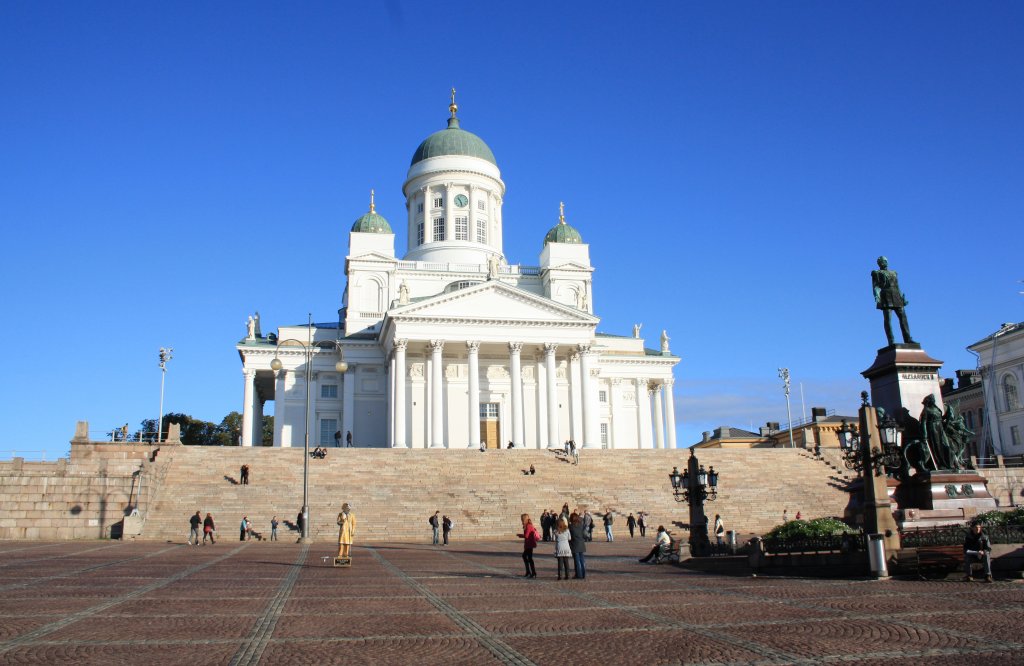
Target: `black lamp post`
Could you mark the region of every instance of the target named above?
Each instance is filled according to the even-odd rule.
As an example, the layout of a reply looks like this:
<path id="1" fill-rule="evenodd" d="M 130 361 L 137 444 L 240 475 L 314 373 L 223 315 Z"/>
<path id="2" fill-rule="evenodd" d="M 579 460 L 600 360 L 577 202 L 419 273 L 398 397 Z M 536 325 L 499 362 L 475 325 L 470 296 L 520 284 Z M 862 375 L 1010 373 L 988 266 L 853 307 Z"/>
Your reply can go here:
<path id="1" fill-rule="evenodd" d="M 681 475 L 675 466 L 669 475 L 675 501 L 688 503 L 689 507 L 690 543 L 691 553 L 698 556 L 705 555 L 710 551 L 707 517 L 704 511 L 704 503 L 716 500 L 719 475 L 712 466 L 706 470 L 696 457 L 692 448 L 687 468 Z"/>
<path id="2" fill-rule="evenodd" d="M 866 470 L 873 470 L 876 476 L 880 476 L 885 472 L 896 473 L 903 467 L 902 438 L 902 431 L 895 419 L 886 414 L 880 416 L 877 426 L 882 449 L 870 449 L 868 438 L 862 438 L 857 428 L 848 424 L 844 419 L 838 432 L 839 441 L 847 469 L 862 473 Z M 861 393 L 862 401 L 862 409 L 871 407 L 867 401 L 867 391 Z"/>

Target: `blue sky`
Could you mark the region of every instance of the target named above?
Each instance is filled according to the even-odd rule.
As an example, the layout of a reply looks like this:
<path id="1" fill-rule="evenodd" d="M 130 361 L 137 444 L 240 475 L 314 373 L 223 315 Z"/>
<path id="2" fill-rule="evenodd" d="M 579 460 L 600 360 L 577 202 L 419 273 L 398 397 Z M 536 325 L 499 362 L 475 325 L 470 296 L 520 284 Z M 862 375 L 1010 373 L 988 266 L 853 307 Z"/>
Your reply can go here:
<path id="1" fill-rule="evenodd" d="M 0 223 L 7 253 L 0 268 L 6 380 L 0 383 L 0 450 L 63 455 L 78 419 L 96 431 L 157 416 L 159 397 L 158 348 L 173 345 L 164 409 L 215 421 L 242 405 L 242 375 L 234 344 L 244 333 L 246 315 L 259 309 L 265 331 L 313 318 L 330 322 L 340 304 L 348 229 L 376 188 L 378 211 L 394 221 L 404 216 L 401 185 L 417 143 L 445 124 L 449 88 L 456 86 L 463 128 L 480 135 L 494 151 L 508 189 L 504 207 L 505 254 L 515 263 L 536 264 L 544 234 L 557 220 L 559 200 L 591 248 L 600 331 L 625 334 L 639 321 L 652 347 L 665 328 L 678 355 L 676 403 L 679 445 L 722 423 L 744 428 L 787 418 L 777 367 L 792 370 L 794 419 L 814 404 L 852 413 L 866 384 L 860 375 L 886 341 L 870 293 L 869 272 L 882 252 L 900 274 L 913 335 L 951 372 L 976 365 L 964 347 L 1022 315 L 1024 180 L 1024 6 L 1019 3 L 681 3 L 471 3 L 49 3 L 0 2 Z"/>

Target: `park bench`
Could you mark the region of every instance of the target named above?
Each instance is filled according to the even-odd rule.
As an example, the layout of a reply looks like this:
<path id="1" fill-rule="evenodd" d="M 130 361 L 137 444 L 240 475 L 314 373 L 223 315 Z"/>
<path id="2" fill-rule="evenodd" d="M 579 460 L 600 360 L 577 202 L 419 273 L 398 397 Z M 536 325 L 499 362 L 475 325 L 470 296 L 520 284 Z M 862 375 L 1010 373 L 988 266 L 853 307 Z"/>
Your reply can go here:
<path id="1" fill-rule="evenodd" d="M 654 564 L 671 563 L 678 563 L 680 560 L 680 551 L 681 541 L 673 538 L 669 544 L 661 546 L 658 553 L 655 558 Z"/>
<path id="2" fill-rule="evenodd" d="M 916 551 L 916 569 L 918 576 L 922 579 L 944 579 L 952 572 L 963 571 L 964 559 L 963 547 L 958 545 L 946 545 L 944 546 L 926 546 L 918 547 Z"/>

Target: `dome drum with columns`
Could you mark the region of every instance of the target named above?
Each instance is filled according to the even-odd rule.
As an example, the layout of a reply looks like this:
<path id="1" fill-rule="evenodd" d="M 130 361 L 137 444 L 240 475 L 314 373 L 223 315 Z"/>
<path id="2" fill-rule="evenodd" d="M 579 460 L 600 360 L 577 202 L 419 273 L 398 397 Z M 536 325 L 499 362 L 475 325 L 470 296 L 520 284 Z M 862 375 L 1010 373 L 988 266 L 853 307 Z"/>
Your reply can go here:
<path id="1" fill-rule="evenodd" d="M 244 372 L 243 445 L 257 444 L 266 401 L 274 400 L 274 446 L 302 446 L 304 421 L 310 422 L 310 446 L 344 445 L 347 432 L 358 447 L 433 448 L 499 447 L 560 448 L 568 438 L 585 448 L 675 448 L 673 369 L 680 359 L 667 350 L 646 349 L 637 325 L 631 337 L 597 333 L 589 249 L 578 231 L 568 224 L 561 204 L 557 222 L 546 235 L 537 265 L 512 264 L 503 256 L 501 208 L 506 189 L 492 151 L 478 136 L 461 129 L 453 92 L 448 127 L 431 135 L 417 147 L 403 187 L 407 211 L 407 248 L 403 258 L 396 258 L 391 224 L 377 212 L 372 194 L 369 210 L 351 227 L 345 270 L 347 282 L 337 322 L 279 328 L 276 340 L 313 341 L 309 414 L 305 410 L 306 353 L 295 341 L 285 345 L 253 334 L 237 344 Z M 336 371 L 339 349 L 349 367 L 343 374 Z M 281 370 L 270 368 L 275 357 L 281 361 Z"/>

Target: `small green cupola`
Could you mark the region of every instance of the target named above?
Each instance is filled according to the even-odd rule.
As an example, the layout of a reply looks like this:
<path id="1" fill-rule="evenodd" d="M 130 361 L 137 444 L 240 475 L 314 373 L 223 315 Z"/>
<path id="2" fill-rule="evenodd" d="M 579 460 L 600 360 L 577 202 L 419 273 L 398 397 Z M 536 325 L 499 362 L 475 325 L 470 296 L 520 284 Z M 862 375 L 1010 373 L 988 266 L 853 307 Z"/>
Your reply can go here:
<path id="1" fill-rule="evenodd" d="M 560 202 L 560 209 L 559 222 L 547 232 L 543 244 L 554 243 L 583 244 L 582 235 L 573 227 L 566 223 L 564 213 L 564 203 Z"/>
<path id="2" fill-rule="evenodd" d="M 375 212 L 374 195 L 374 191 L 371 189 L 371 196 L 369 212 L 357 219 L 352 226 L 351 231 L 361 233 L 369 233 L 392 234 L 393 232 L 389 224 L 385 218 Z"/>

